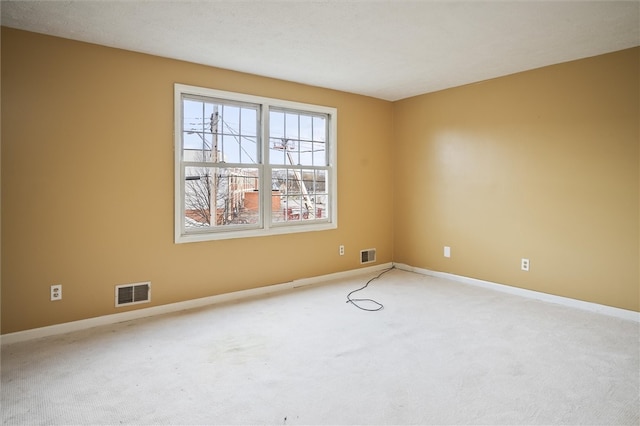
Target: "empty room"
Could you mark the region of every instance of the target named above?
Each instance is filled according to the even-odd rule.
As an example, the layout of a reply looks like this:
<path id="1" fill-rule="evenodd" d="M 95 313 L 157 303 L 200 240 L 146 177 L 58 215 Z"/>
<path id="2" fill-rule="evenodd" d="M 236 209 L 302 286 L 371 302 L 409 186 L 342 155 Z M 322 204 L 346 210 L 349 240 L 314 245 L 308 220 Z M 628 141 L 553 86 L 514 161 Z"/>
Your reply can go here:
<path id="1" fill-rule="evenodd" d="M 423 425 L 638 425 L 640 419 L 640 1 L 368 1 L 364 0 L 132 1 L 1 1 L 1 15 L 1 416 L 5 425 L 221 424 L 316 425 L 408 424 Z"/>

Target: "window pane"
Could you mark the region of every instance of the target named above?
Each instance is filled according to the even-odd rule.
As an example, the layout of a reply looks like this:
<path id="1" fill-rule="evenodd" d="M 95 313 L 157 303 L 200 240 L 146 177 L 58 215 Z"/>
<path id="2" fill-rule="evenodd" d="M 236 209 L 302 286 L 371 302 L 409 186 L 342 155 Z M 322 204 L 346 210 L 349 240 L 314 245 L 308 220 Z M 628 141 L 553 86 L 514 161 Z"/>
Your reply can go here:
<path id="1" fill-rule="evenodd" d="M 327 142 L 326 132 L 327 134 L 327 124 L 326 117 L 314 116 L 313 119 L 313 141 Z"/>
<path id="2" fill-rule="evenodd" d="M 313 139 L 312 117 L 308 115 L 300 115 L 300 139 L 303 140 L 309 141 Z"/>
<path id="3" fill-rule="evenodd" d="M 185 132 L 192 131 L 203 131 L 204 123 L 203 106 L 203 102 L 191 100 L 183 100 L 183 129 Z"/>
<path id="4" fill-rule="evenodd" d="M 186 132 L 183 136 L 183 146 L 185 150 L 197 150 L 202 151 L 204 143 L 202 133 Z"/>
<path id="5" fill-rule="evenodd" d="M 272 194 L 272 221 L 276 223 L 280 222 L 305 221 L 325 218 L 326 214 L 325 196 L 324 192 L 326 172 L 306 169 L 272 169 L 272 186 L 274 190 Z"/>
<path id="6" fill-rule="evenodd" d="M 246 136 L 257 136 L 257 110 L 253 109 L 243 108 L 241 110 L 241 133 Z"/>
<path id="7" fill-rule="evenodd" d="M 312 166 L 313 164 L 313 142 L 300 142 L 299 146 L 300 148 L 300 165 Z"/>
<path id="8" fill-rule="evenodd" d="M 271 164 L 283 165 L 288 163 L 286 153 L 286 144 L 282 138 L 270 138 L 269 160 Z"/>
<path id="9" fill-rule="evenodd" d="M 288 139 L 299 139 L 299 125 L 298 120 L 299 114 L 287 113 L 285 115 L 285 137 Z"/>
<path id="10" fill-rule="evenodd" d="M 284 113 L 277 111 L 270 111 L 270 115 L 269 128 L 270 137 L 275 138 L 284 138 Z"/>
<path id="11" fill-rule="evenodd" d="M 222 110 L 221 123 L 218 130 L 219 132 L 232 134 L 237 136 L 240 132 L 240 108 L 235 106 L 224 105 Z"/>
<path id="12" fill-rule="evenodd" d="M 204 103 L 203 131 L 207 133 L 211 133 L 215 131 L 216 127 L 219 123 L 220 118 L 218 113 L 220 105 L 216 104 L 208 103 Z"/>
<path id="13" fill-rule="evenodd" d="M 318 166 L 328 166 L 326 147 L 326 143 L 313 142 L 312 146 L 313 156 L 313 165 Z"/>
<path id="14" fill-rule="evenodd" d="M 208 167 L 204 168 L 192 167 L 185 168 L 184 197 L 185 229 L 192 229 L 233 225 L 258 224 L 260 211 L 258 169 L 252 168 L 222 168 Z"/>
<path id="15" fill-rule="evenodd" d="M 225 134 L 226 135 L 222 135 L 222 144 L 221 149 L 222 157 L 218 159 L 221 162 L 239 163 L 240 142 L 237 136 Z"/>
<path id="16" fill-rule="evenodd" d="M 300 145 L 299 141 L 295 140 L 288 140 L 286 153 L 287 161 L 289 165 L 301 165 L 300 160 Z"/>
<path id="17" fill-rule="evenodd" d="M 240 142 L 241 142 L 240 149 L 240 163 L 249 164 L 257 164 L 258 154 L 258 146 L 256 137 L 243 137 Z"/>

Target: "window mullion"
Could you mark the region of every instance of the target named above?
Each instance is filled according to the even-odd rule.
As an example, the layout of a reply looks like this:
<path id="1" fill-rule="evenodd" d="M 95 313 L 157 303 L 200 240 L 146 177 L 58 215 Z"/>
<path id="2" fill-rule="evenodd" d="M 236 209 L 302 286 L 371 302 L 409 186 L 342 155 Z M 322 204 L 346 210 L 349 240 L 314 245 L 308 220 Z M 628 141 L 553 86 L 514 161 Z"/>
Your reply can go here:
<path id="1" fill-rule="evenodd" d="M 262 227 L 266 230 L 271 227 L 272 219 L 272 201 L 271 197 L 272 193 L 271 189 L 272 185 L 272 172 L 270 164 L 269 152 L 270 138 L 270 130 L 269 121 L 270 105 L 267 103 L 263 103 L 261 113 L 260 140 L 261 138 L 261 155 L 260 168 L 262 175 L 262 182 L 261 211 L 264 213 L 260 216 L 263 218 Z"/>

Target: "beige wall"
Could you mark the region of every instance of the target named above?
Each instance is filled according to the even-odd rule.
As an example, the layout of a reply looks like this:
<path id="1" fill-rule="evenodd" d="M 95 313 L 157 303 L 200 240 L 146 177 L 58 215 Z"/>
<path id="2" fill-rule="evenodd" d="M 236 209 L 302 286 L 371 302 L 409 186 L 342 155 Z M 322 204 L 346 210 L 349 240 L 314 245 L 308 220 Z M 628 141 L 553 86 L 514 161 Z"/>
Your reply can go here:
<path id="1" fill-rule="evenodd" d="M 394 104 L 394 261 L 422 268 L 456 274 L 631 310 L 639 310 L 639 75 L 639 52 L 638 48 L 557 65 L 479 83 L 403 100 Z M 520 272 L 520 258 L 530 258 L 531 272 Z M 452 257 L 448 259 L 442 255 L 445 244 L 451 247 Z"/>
<path id="2" fill-rule="evenodd" d="M 153 303 L 135 306 L 141 308 L 359 268 L 358 250 L 377 247 L 379 263 L 392 261 L 392 210 L 387 200 L 392 191 L 390 153 L 392 104 L 381 100 L 45 36 L 2 27 L 2 334 L 123 311 L 114 309 L 114 285 L 151 280 Z M 174 245 L 173 240 L 173 86 L 174 82 L 330 106 L 338 108 L 339 229 L 325 232 Z M 49 285 L 63 284 L 63 301 L 49 302 Z M 338 245 L 346 245 L 346 256 L 338 256 Z"/>
<path id="3" fill-rule="evenodd" d="M 376 246 L 380 263 L 394 261 L 418 267 L 453 273 L 627 309 L 639 310 L 639 82 L 638 49 L 558 65 L 392 103 L 355 95 L 2 28 L 2 334 L 119 312 L 113 306 L 114 285 L 152 280 L 153 300 L 147 307 L 358 268 L 357 250 Z M 339 111 L 339 229 L 333 231 L 175 245 L 173 241 L 173 82 L 337 107 Z M 63 301 L 49 302 L 49 285 L 63 283 Z M 531 258 L 531 272 L 519 271 L 520 257 Z M 453 247 L 450 260 L 441 256 L 444 244 Z M 338 256 L 338 244 L 346 244 L 347 256 Z"/>

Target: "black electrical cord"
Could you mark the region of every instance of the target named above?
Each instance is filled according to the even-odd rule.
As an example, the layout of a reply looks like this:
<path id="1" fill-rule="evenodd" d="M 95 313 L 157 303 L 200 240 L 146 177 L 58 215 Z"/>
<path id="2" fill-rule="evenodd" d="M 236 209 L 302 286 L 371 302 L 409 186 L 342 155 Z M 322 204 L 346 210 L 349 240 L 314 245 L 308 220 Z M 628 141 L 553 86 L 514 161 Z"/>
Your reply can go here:
<path id="1" fill-rule="evenodd" d="M 347 295 L 347 299 L 346 303 L 350 303 L 362 310 L 367 311 L 378 311 L 383 309 L 384 307 L 382 304 L 372 299 L 364 298 L 352 299 L 351 296 L 354 293 L 362 290 L 366 288 L 373 281 L 381 277 L 381 276 L 395 268 L 395 266 L 393 266 L 383 271 L 377 276 L 371 279 L 362 287 L 352 291 Z M 367 308 L 360 306 L 357 302 L 371 302 L 378 306 L 375 308 Z"/>

